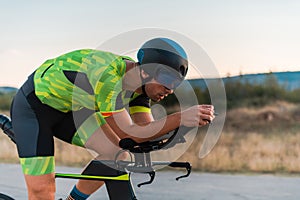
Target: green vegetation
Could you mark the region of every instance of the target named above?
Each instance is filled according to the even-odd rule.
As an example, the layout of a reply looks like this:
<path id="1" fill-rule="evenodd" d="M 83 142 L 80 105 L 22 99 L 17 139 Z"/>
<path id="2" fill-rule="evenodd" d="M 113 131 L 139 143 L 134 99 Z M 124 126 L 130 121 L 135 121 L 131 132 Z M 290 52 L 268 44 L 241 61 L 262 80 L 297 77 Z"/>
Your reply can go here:
<path id="1" fill-rule="evenodd" d="M 243 82 L 240 80 L 230 80 L 226 81 L 225 85 L 225 89 L 227 98 L 227 108 L 230 109 L 241 107 L 261 107 L 279 100 L 294 103 L 300 102 L 300 89 L 290 91 L 285 89 L 284 85 L 280 85 L 277 80 L 275 76 L 271 73 L 270 73 L 262 84 L 247 82 Z M 204 90 L 200 88 L 193 88 L 196 94 L 200 103 L 205 101 L 205 103 L 210 102 L 209 97 L 209 93 L 207 89 Z"/>

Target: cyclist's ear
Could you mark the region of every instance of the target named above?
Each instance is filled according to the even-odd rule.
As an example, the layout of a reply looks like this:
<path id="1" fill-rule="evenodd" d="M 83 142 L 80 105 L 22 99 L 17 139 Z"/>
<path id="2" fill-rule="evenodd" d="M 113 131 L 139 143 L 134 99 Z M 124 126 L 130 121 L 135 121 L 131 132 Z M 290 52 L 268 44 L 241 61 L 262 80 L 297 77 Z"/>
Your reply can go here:
<path id="1" fill-rule="evenodd" d="M 143 79 L 146 79 L 150 77 L 151 76 L 142 69 L 140 69 L 141 71 L 141 75 Z"/>

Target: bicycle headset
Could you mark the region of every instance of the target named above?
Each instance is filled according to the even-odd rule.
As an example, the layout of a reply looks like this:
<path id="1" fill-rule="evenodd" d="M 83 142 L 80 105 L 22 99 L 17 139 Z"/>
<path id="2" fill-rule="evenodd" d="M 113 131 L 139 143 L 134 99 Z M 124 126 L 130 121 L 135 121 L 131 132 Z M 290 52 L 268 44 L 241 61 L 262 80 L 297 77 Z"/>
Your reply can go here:
<path id="1" fill-rule="evenodd" d="M 188 62 L 187 55 L 183 48 L 179 44 L 172 40 L 167 38 L 154 38 L 144 43 L 138 51 L 137 56 L 138 61 L 140 68 L 144 70 L 150 77 L 144 78 L 142 77 L 143 91 L 145 94 L 145 84 L 154 78 L 157 82 L 163 85 L 169 89 L 174 89 L 178 87 L 184 79 L 187 73 L 188 69 Z"/>

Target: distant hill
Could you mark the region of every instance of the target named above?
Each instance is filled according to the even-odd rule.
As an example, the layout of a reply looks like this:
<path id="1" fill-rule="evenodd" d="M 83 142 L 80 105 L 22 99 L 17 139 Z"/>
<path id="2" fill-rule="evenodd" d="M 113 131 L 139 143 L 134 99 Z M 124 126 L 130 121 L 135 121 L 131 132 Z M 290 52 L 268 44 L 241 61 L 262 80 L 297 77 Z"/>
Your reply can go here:
<path id="1" fill-rule="evenodd" d="M 11 87 L 0 87 L 0 94 L 12 93 L 17 91 L 17 88 Z"/>
<path id="2" fill-rule="evenodd" d="M 276 72 L 272 73 L 252 74 L 235 76 L 222 78 L 223 82 L 225 83 L 229 81 L 240 81 L 243 83 L 247 83 L 245 82 L 256 84 L 263 84 L 267 77 L 272 76 L 276 77 L 278 83 L 288 90 L 294 90 L 300 88 L 300 71 L 295 71 L 297 72 Z M 194 87 L 199 87 L 203 89 L 207 88 L 206 87 L 206 82 L 214 81 L 219 79 L 215 79 L 211 78 L 212 79 L 195 79 L 189 80 L 190 84 Z"/>

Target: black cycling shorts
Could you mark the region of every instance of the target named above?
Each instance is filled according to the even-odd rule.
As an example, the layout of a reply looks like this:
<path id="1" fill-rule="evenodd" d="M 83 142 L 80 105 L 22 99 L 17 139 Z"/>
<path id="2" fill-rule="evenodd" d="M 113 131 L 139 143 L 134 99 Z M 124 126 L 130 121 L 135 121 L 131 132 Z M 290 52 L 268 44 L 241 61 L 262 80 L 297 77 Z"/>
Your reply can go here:
<path id="1" fill-rule="evenodd" d="M 15 134 L 19 157 L 21 158 L 43 156 L 54 156 L 54 136 L 68 143 L 72 143 L 72 139 L 78 127 L 91 115 L 95 112 L 95 111 L 84 108 L 78 111 L 74 111 L 66 113 L 57 110 L 41 102 L 35 94 L 34 90 L 33 73 L 19 90 L 14 98 L 11 111 L 12 124 Z M 74 115 L 76 118 L 76 124 L 74 121 Z"/>

